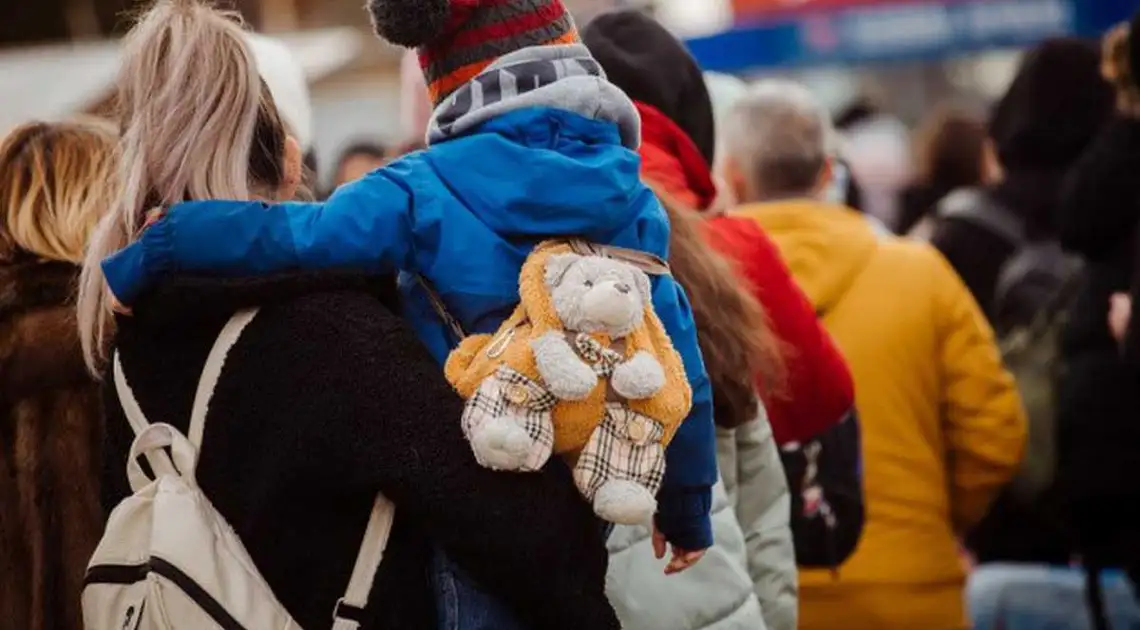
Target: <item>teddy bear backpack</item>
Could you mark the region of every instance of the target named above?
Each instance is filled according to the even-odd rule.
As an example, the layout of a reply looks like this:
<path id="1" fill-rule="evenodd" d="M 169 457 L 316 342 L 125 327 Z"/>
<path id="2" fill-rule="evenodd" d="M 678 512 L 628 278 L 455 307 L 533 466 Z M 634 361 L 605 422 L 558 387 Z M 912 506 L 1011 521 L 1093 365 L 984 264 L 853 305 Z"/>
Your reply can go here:
<path id="1" fill-rule="evenodd" d="M 213 628 L 301 630 L 279 602 L 236 535 L 197 484 L 194 473 L 209 403 L 227 354 L 257 311 L 241 311 L 227 323 L 208 357 L 194 400 L 188 438 L 169 424 L 147 422 L 124 375 L 119 354 L 114 354 L 114 381 L 123 409 L 136 435 L 129 454 L 127 473 L 133 494 L 122 501 L 111 514 L 104 534 L 89 564 L 82 594 L 83 626 L 88 630 L 172 630 Z M 377 496 L 345 594 L 329 612 L 333 630 L 357 630 L 386 545 L 394 516 L 394 507 L 382 494 Z M 147 459 L 151 473 L 140 465 L 139 458 Z"/>
<path id="2" fill-rule="evenodd" d="M 576 484 L 601 518 L 619 524 L 646 524 L 656 510 L 656 494 L 664 478 L 664 449 L 691 407 L 691 392 L 682 363 L 652 306 L 650 275 L 669 275 L 668 264 L 648 253 L 572 240 L 541 243 L 524 263 L 519 280 L 520 304 L 494 335 L 467 336 L 425 280 L 423 284 L 435 309 L 462 341 L 449 357 L 444 373 L 467 402 L 461 423 L 478 461 L 487 468 L 529 473 L 540 469 L 554 453 L 565 456 L 573 466 Z"/>

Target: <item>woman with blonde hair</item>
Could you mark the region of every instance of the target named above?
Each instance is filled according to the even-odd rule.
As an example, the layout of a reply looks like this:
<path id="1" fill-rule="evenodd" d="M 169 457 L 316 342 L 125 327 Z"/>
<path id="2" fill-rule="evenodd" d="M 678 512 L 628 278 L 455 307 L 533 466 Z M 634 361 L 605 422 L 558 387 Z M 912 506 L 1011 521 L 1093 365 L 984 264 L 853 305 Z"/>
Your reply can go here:
<path id="1" fill-rule="evenodd" d="M 92 238 L 79 299 L 80 327 L 89 363 L 102 371 L 112 349 L 145 417 L 186 432 L 197 381 L 219 332 L 237 311 L 259 309 L 228 355 L 209 408 L 196 469 L 197 482 L 241 540 L 274 594 L 302 628 L 328 627 L 334 615 L 369 628 L 469 628 L 487 617 L 487 610 L 458 589 L 452 562 L 532 629 L 616 629 L 619 625 L 604 593 L 606 557 L 599 527 L 560 462 L 534 475 L 506 475 L 477 464 L 459 426 L 463 405 L 412 331 L 400 318 L 394 277 L 351 272 L 294 272 L 253 279 L 191 278 L 172 273 L 133 303 L 134 316 L 118 318 L 114 339 L 103 334 L 112 309 L 100 261 L 137 240 L 149 210 L 183 201 L 194 212 L 210 199 L 292 200 L 301 177 L 301 151 L 287 131 L 245 41 L 239 19 L 190 0 L 159 0 L 127 34 L 119 90 L 123 134 L 121 193 Z M 396 504 L 395 525 L 366 607 L 356 611 L 338 603 L 378 491 Z M 123 466 L 134 436 L 113 383 L 107 386 L 107 449 L 103 499 L 109 509 L 131 493 Z M 204 250 L 219 242 L 218 234 L 201 230 L 191 242 Z M 247 204 L 243 212 L 260 212 L 259 204 Z"/>
<path id="2" fill-rule="evenodd" d="M 112 198 L 116 133 L 98 121 L 28 124 L 15 128 L 0 144 L 0 546 L 4 576 L 0 581 L 0 615 L 5 627 L 33 630 L 79 629 L 81 624 L 78 604 L 86 563 L 100 534 L 99 479 L 103 419 L 98 387 L 86 371 L 75 324 L 73 296 L 87 237 Z"/>

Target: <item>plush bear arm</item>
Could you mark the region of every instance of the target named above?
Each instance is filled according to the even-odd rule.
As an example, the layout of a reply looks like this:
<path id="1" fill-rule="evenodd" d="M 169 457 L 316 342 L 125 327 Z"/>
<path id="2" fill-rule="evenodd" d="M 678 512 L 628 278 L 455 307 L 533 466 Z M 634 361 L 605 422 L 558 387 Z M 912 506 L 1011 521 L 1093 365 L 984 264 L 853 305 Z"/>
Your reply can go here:
<path id="1" fill-rule="evenodd" d="M 530 342 L 539 372 L 548 389 L 559 399 L 573 401 L 584 400 L 596 386 L 598 378 L 593 369 L 580 358 L 566 340 L 562 333 L 551 331 L 535 339 Z"/>
<path id="2" fill-rule="evenodd" d="M 632 400 L 643 400 L 651 397 L 661 390 L 665 383 L 665 376 L 663 368 L 659 361 L 649 352 L 643 350 L 637 352 L 633 356 L 616 367 L 611 380 L 611 384 L 616 392 L 624 398 Z"/>

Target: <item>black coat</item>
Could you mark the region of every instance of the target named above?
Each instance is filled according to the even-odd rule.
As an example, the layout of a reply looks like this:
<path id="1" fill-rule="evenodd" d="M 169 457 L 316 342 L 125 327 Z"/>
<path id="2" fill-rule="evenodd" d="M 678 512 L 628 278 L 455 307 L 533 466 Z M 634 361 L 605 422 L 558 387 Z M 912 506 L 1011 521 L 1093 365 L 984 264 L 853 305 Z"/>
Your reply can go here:
<path id="1" fill-rule="evenodd" d="M 1065 335 L 1063 349 L 1068 374 L 1062 382 L 1059 416 L 1061 457 L 1059 473 L 1066 487 L 1083 553 L 1097 553 L 1109 564 L 1140 559 L 1140 549 L 1135 532 L 1140 530 L 1140 517 L 1133 508 L 1140 500 L 1140 484 L 1136 483 L 1135 458 L 1140 443 L 1140 368 L 1125 362 L 1106 325 L 1111 294 L 1128 290 L 1132 283 L 1136 250 L 1134 237 L 1140 224 L 1140 121 L 1121 119 L 1111 122 L 1071 171 L 1057 221 L 1064 246 L 1084 257 L 1090 269 Z"/>
<path id="2" fill-rule="evenodd" d="M 969 532 L 966 543 L 980 563 L 999 562 L 1021 562 L 1055 564 L 1067 564 L 1070 557 L 1070 547 L 1064 536 L 1055 501 L 1055 490 L 1051 489 L 1042 500 L 1030 506 L 1016 500 L 1008 490 L 999 495 L 984 519 Z M 1015 244 L 985 228 L 962 219 L 939 219 L 930 242 L 944 255 L 959 274 L 992 323 L 997 279 L 1002 267 L 1017 252 Z M 991 202 L 1000 205 L 1021 217 L 1027 226 L 1026 232 L 1036 238 L 1044 237 L 1052 221 L 1039 221 L 1042 214 L 1056 212 L 1060 176 L 1034 172 L 1012 172 L 1002 182 L 983 191 Z"/>
<path id="3" fill-rule="evenodd" d="M 343 594 L 376 491 L 381 491 L 398 506 L 394 531 L 369 602 L 372 629 L 435 628 L 434 605 L 427 578 L 429 540 L 442 546 L 450 557 L 534 629 L 619 628 L 603 590 L 608 557 L 595 518 L 573 484 L 567 467 L 556 460 L 541 474 L 500 474 L 478 466 L 460 430 L 462 404 L 442 376 L 442 372 L 403 321 L 392 313 L 397 301 L 391 281 L 380 288 L 358 276 L 325 273 L 241 281 L 181 280 L 168 283 L 136 306 L 134 318 L 120 318 L 116 341 L 127 377 L 148 419 L 186 429 L 194 391 L 206 357 L 223 324 L 237 308 L 259 304 L 262 310 L 230 353 L 210 408 L 197 475 L 203 490 L 236 531 L 278 598 L 304 628 L 328 628 L 335 600 Z M 124 461 L 133 435 L 109 383 L 104 505 L 109 509 L 129 493 Z"/>

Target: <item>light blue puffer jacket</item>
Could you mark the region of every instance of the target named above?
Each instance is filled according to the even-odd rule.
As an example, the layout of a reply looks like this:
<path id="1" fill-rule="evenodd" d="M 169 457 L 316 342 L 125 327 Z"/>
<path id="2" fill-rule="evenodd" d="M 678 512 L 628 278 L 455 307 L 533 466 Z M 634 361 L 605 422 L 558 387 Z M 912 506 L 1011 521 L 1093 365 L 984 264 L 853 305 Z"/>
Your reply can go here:
<path id="1" fill-rule="evenodd" d="M 713 492 L 713 527 L 715 544 L 698 564 L 680 575 L 664 576 L 664 562 L 654 558 L 647 527 L 617 526 L 608 542 L 611 559 L 606 589 L 626 630 L 795 630 L 797 625 L 798 585 L 789 520 L 790 499 L 780 458 L 764 407 L 756 420 L 735 430 L 718 429 L 718 456 L 722 479 Z"/>

